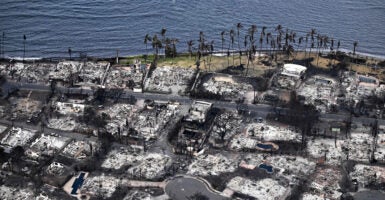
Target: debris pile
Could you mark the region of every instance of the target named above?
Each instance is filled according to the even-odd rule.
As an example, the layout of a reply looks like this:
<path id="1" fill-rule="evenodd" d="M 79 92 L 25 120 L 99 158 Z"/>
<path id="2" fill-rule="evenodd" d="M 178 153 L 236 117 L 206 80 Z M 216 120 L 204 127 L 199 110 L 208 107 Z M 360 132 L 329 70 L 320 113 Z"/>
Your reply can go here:
<path id="1" fill-rule="evenodd" d="M 208 176 L 213 175 L 217 176 L 221 174 L 222 173 L 231 172 L 235 171 L 238 167 L 238 163 L 237 159 L 231 160 L 220 154 L 215 154 L 217 155 L 201 155 L 196 157 L 193 162 L 189 165 L 187 173 L 192 175 L 199 176 Z"/>
<path id="2" fill-rule="evenodd" d="M 193 77 L 195 70 L 190 68 L 173 67 L 167 66 L 162 67 L 158 67 L 152 72 L 152 76 L 147 78 L 145 82 L 145 89 L 149 91 L 157 91 L 175 94 L 178 94 L 178 92 L 183 92 L 187 89 L 188 84 Z"/>
<path id="3" fill-rule="evenodd" d="M 285 196 L 287 193 L 288 188 L 282 185 L 277 181 L 273 179 L 269 178 L 267 178 L 256 181 L 241 177 L 235 177 L 227 184 L 227 188 L 239 193 L 244 194 L 257 199 L 285 199 Z"/>

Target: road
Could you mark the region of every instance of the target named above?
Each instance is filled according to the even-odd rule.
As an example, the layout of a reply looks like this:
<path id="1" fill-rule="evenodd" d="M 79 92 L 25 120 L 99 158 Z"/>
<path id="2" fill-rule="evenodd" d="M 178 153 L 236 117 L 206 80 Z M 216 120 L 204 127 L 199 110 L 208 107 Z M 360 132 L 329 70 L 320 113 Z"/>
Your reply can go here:
<path id="1" fill-rule="evenodd" d="M 192 196 L 198 193 L 207 197 L 211 200 L 222 200 L 227 199 L 227 198 L 219 194 L 212 191 L 207 184 L 202 181 L 195 178 L 189 177 L 177 177 L 167 182 L 167 184 L 165 188 L 165 191 L 169 197 L 173 199 L 184 200 L 189 200 L 191 196 Z"/>
<path id="2" fill-rule="evenodd" d="M 125 99 L 131 98 L 132 96 L 138 99 L 147 99 L 165 101 L 177 101 L 183 104 L 192 104 L 194 100 L 201 100 L 213 103 L 213 107 L 233 110 L 237 110 L 238 106 L 237 104 L 233 102 L 213 100 L 201 99 L 193 99 L 192 97 L 186 96 L 152 93 L 136 93 L 128 90 L 124 90 L 120 98 Z M 23 90 L 27 90 L 49 92 L 50 90 L 50 86 L 42 84 L 26 83 L 22 83 L 11 81 L 9 81 L 2 85 L 4 92 L 11 88 L 17 88 Z M 281 110 L 283 113 L 289 110 L 286 108 L 274 107 L 270 105 L 262 104 L 241 104 L 244 110 L 249 111 L 261 117 L 266 117 L 267 114 L 272 113 L 274 109 Z M 73 88 L 57 87 L 57 91 L 58 90 L 64 93 L 81 94 L 85 94 L 92 95 L 96 90 L 89 88 Z M 323 113 L 319 114 L 320 118 L 328 119 L 330 121 L 343 121 L 348 119 L 350 117 L 345 113 Z M 375 122 L 376 118 L 360 117 L 355 119 L 363 123 L 370 123 Z M 385 124 L 385 120 L 380 119 L 377 121 L 381 124 Z"/>

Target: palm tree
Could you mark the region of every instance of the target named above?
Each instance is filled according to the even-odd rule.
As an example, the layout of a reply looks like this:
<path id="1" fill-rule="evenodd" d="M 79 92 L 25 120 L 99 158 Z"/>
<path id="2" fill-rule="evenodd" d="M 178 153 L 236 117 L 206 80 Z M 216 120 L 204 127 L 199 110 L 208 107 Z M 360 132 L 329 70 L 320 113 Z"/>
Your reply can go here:
<path id="1" fill-rule="evenodd" d="M 24 41 L 23 39 L 23 43 L 24 47 L 23 52 L 23 61 L 24 63 L 25 55 L 25 50 L 26 38 L 27 40 L 25 33 L 23 36 Z"/>
<path id="2" fill-rule="evenodd" d="M 231 29 L 229 34 L 230 36 L 231 45 L 231 49 L 233 50 L 234 40 L 235 31 L 232 29 Z M 234 65 L 234 53 L 232 53 L 233 55 L 233 67 Z M 230 47 L 230 42 L 229 44 L 229 49 Z"/>
<path id="3" fill-rule="evenodd" d="M 150 35 L 148 34 L 146 34 L 144 39 L 144 43 L 146 46 L 146 54 L 148 50 L 147 47 L 148 41 L 149 43 L 152 39 Z"/>
<path id="4" fill-rule="evenodd" d="M 158 39 L 157 35 L 155 34 L 152 39 L 152 46 L 155 51 L 154 54 L 154 58 L 155 60 L 158 58 L 159 48 L 160 50 L 163 46 L 162 47 L 162 42 Z"/>
<path id="5" fill-rule="evenodd" d="M 193 40 L 189 40 L 187 43 L 188 47 L 188 51 L 190 55 L 190 60 L 192 56 L 192 47 L 194 44 Z"/>
<path id="6" fill-rule="evenodd" d="M 358 44 L 358 43 L 359 42 L 355 41 L 353 43 L 353 54 L 354 56 L 356 52 L 356 48 Z"/>
<path id="7" fill-rule="evenodd" d="M 222 31 L 221 34 L 222 48 L 222 54 L 224 51 L 224 47 L 225 37 L 224 37 L 226 33 L 226 31 Z"/>
<path id="8" fill-rule="evenodd" d="M 209 70 L 210 72 L 211 62 L 212 56 L 214 49 L 214 40 L 212 40 L 208 46 L 208 51 L 209 49 L 210 54 L 209 63 L 208 61 Z"/>
<path id="9" fill-rule="evenodd" d="M 253 24 L 253 26 L 252 24 L 249 30 L 250 40 L 253 45 L 254 43 L 254 35 L 257 31 L 257 26 Z"/>
<path id="10" fill-rule="evenodd" d="M 200 51 L 204 51 L 205 49 L 205 43 L 204 34 L 201 30 L 200 32 L 199 35 L 199 41 L 198 39 L 199 43 L 199 49 Z"/>
<path id="11" fill-rule="evenodd" d="M 273 37 L 270 42 L 270 47 L 271 47 L 273 52 L 270 56 L 271 58 L 271 62 L 274 58 L 274 54 L 276 46 L 276 43 Z"/>
<path id="12" fill-rule="evenodd" d="M 358 44 L 357 40 L 356 42 L 355 40 L 353 43 L 353 58 L 356 54 L 356 48 Z M 357 63 L 357 59 L 355 59 L 355 63 Z M 357 56 L 356 55 L 356 57 L 357 57 Z"/>
<path id="13" fill-rule="evenodd" d="M 286 54 L 288 59 L 290 59 L 291 54 L 292 55 L 294 51 L 294 47 L 290 44 L 289 45 L 285 45 L 283 49 L 285 53 Z"/>
<path id="14" fill-rule="evenodd" d="M 275 27 L 275 31 L 278 31 L 276 32 L 281 33 L 283 28 L 282 25 L 278 24 L 276 28 Z"/>
<path id="15" fill-rule="evenodd" d="M 310 56 L 312 48 L 314 48 L 314 36 L 316 33 L 316 29 L 311 29 L 310 33 L 309 34 L 311 38 L 311 45 L 309 51 L 308 57 L 310 60 Z"/>
<path id="16" fill-rule="evenodd" d="M 176 45 L 176 43 L 179 43 L 179 39 L 175 38 L 173 38 L 171 39 L 172 49 L 172 58 L 175 58 L 177 54 Z"/>
<path id="17" fill-rule="evenodd" d="M 309 52 L 309 56 L 310 58 L 311 49 L 314 48 L 314 35 L 317 34 L 316 29 L 311 29 L 310 33 L 309 34 L 311 38 L 311 42 L 312 42 Z"/>
<path id="18" fill-rule="evenodd" d="M 165 42 L 166 38 L 165 36 L 167 31 L 167 29 L 166 28 L 162 28 L 161 31 L 162 41 L 161 41 L 164 45 L 165 43 L 166 45 L 164 49 L 164 57 L 166 57 L 166 50 L 168 46 L 167 45 Z"/>
<path id="19" fill-rule="evenodd" d="M 302 45 L 303 36 L 302 36 L 300 37 L 299 37 L 297 45 L 297 53 L 296 51 L 294 55 L 294 59 L 295 61 L 298 52 L 300 48 L 301 43 Z"/>
<path id="20" fill-rule="evenodd" d="M 240 61 L 239 65 L 241 65 L 241 58 L 242 54 L 240 46 L 240 29 L 244 26 L 240 23 L 237 23 L 237 27 L 236 25 L 237 29 L 238 42 L 239 56 L 239 63 Z"/>
<path id="21" fill-rule="evenodd" d="M 334 65 L 335 60 L 337 60 L 337 52 L 339 51 L 340 45 L 340 40 L 338 40 L 337 45 L 337 47 L 335 53 L 335 59 L 333 61 L 333 67 Z"/>
<path id="22" fill-rule="evenodd" d="M 3 53 L 4 43 L 4 39 L 5 35 L 4 34 L 6 33 L 3 32 L 3 35 L 0 41 L 0 57 L 4 58 L 2 57 L 4 57 Z"/>
<path id="23" fill-rule="evenodd" d="M 72 58 L 72 52 L 71 47 L 68 48 L 68 53 L 71 61 Z"/>
<path id="24" fill-rule="evenodd" d="M 264 38 L 266 34 L 265 33 L 266 27 L 264 26 L 263 25 L 262 29 L 259 42 L 260 42 L 260 55 L 262 51 L 263 42 L 263 38 Z"/>
<path id="25" fill-rule="evenodd" d="M 269 45 L 270 44 L 269 41 L 272 37 L 271 31 L 270 33 L 269 31 L 266 35 L 266 45 Z"/>
<path id="26" fill-rule="evenodd" d="M 170 57 L 172 52 L 170 48 L 171 40 L 170 38 L 166 37 L 164 41 L 163 40 L 164 47 L 165 57 Z"/>

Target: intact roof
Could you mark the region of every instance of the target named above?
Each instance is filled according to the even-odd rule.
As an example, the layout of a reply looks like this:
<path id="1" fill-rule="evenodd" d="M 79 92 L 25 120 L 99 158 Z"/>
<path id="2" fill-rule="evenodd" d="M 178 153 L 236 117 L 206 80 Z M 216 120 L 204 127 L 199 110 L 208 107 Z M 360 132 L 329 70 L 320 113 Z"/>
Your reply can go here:
<path id="1" fill-rule="evenodd" d="M 284 64 L 284 70 L 291 71 L 295 71 L 299 73 L 300 73 L 306 70 L 307 68 L 305 66 L 294 64 Z"/>

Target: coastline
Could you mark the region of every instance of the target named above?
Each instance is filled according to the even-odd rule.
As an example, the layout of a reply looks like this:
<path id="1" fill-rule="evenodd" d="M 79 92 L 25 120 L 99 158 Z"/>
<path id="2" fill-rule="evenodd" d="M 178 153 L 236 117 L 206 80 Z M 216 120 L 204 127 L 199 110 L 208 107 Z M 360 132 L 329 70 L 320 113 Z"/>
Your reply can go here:
<path id="1" fill-rule="evenodd" d="M 25 56 L 24 61 L 30 62 L 37 61 L 52 61 L 69 60 L 69 56 L 64 56 L 46 57 L 42 56 L 40 57 L 26 57 Z M 385 55 L 378 55 L 367 53 L 357 51 L 355 56 L 359 57 L 360 58 L 367 58 L 376 60 L 380 61 L 385 60 Z M 88 58 L 86 59 L 95 60 L 115 60 L 117 56 L 95 56 L 91 55 L 86 57 Z M 7 56 L 0 58 L 1 63 L 3 61 L 23 61 L 23 57 L 17 56 L 14 57 L 5 55 Z M 117 58 L 122 59 L 123 59 L 142 56 L 147 54 L 129 54 L 127 55 L 121 55 Z M 348 55 L 352 54 L 351 50 L 341 48 L 337 51 L 344 53 Z M 227 50 L 223 51 L 213 51 L 212 53 L 213 55 L 218 54 L 224 53 L 227 54 Z M 260 53 L 265 53 L 274 52 L 274 50 L 264 49 Z M 330 50 L 322 49 L 318 52 L 322 53 L 326 53 L 330 52 Z M 181 52 L 177 54 L 179 55 L 187 55 L 190 53 L 186 52 Z M 311 51 L 313 55 L 316 54 L 316 48 L 312 48 Z M 80 60 L 80 57 L 75 56 L 70 59 L 74 60 Z M 295 53 L 302 53 L 306 51 L 304 50 L 297 50 L 299 51 L 295 51 Z M 238 54 L 239 50 L 230 50 L 230 52 L 235 52 L 233 53 Z M 146 55 L 153 55 L 153 54 L 152 50 L 151 52 Z M 307 49 L 306 52 L 309 52 L 310 49 Z M 165 54 L 158 54 L 159 55 L 161 56 Z M 246 52 L 247 51 L 242 50 L 242 52 Z M 283 51 L 281 50 L 275 50 L 276 51 Z"/>

